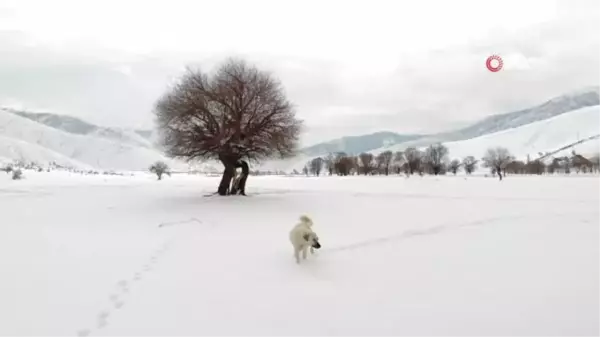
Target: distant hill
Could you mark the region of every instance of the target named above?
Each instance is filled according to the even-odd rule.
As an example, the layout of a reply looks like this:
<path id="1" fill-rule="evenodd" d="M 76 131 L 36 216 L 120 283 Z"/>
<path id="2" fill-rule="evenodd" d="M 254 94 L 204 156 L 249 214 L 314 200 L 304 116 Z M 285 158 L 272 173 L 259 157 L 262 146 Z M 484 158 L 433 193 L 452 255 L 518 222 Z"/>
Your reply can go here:
<path id="1" fill-rule="evenodd" d="M 413 138 L 365 151 L 377 154 L 387 150 L 395 152 L 411 147 L 422 148 L 438 142 L 446 144 L 449 148 L 451 157 L 459 157 L 466 155 L 481 156 L 488 146 L 507 146 L 515 155 L 522 156 L 530 155 L 533 159 L 541 152 L 553 151 L 584 138 L 600 133 L 600 125 L 598 119 L 600 103 L 600 87 L 588 87 L 580 90 L 556 97 L 534 107 L 513 112 L 491 116 L 464 128 L 436 134 L 419 136 L 408 136 Z M 262 165 L 262 169 L 290 171 L 294 169 L 301 170 L 307 161 L 318 156 L 325 156 L 332 151 L 326 145 L 336 142 L 332 141 L 310 146 L 311 151 L 302 151 L 297 157 L 285 160 L 274 160 Z M 598 140 L 596 139 L 577 146 L 573 149 L 597 154 Z M 370 146 L 364 146 L 362 150 Z"/>
<path id="2" fill-rule="evenodd" d="M 491 116 L 484 119 L 467 127 L 452 131 L 435 134 L 427 136 L 414 140 L 390 146 L 385 146 L 373 151 L 376 153 L 387 150 L 397 151 L 412 146 L 426 146 L 438 142 L 447 142 L 471 139 L 493 133 L 518 127 L 557 116 L 568 112 L 587 107 L 596 106 L 600 104 L 600 87 L 588 87 L 588 88 L 556 97 L 549 100 L 539 105 L 526 109 L 508 113 Z"/>
<path id="3" fill-rule="evenodd" d="M 92 124 L 75 117 L 51 113 L 37 112 L 36 113 L 12 109 L 2 108 L 4 110 L 43 124 L 59 130 L 78 135 L 88 135 L 100 137 L 127 143 L 134 145 L 152 148 L 153 144 L 152 136 L 154 131 L 148 130 L 131 130 L 119 128 L 115 128 L 103 127 Z"/>
<path id="4" fill-rule="evenodd" d="M 381 132 L 358 136 L 349 136 L 336 139 L 301 149 L 302 154 L 310 156 L 316 156 L 329 153 L 343 152 L 354 155 L 382 147 L 393 145 L 423 137 L 423 135 L 403 135 L 392 132 L 383 131 Z"/>
<path id="5" fill-rule="evenodd" d="M 99 127 L 68 116 L 61 116 L 50 114 L 36 114 L 4 108 L 0 108 L 0 156 L 4 161 L 10 159 L 14 160 L 33 161 L 41 164 L 53 161 L 61 165 L 83 168 L 94 168 L 110 170 L 145 170 L 155 161 L 162 160 L 168 163 L 173 167 L 186 167 L 182 163 L 168 159 L 158 150 L 153 146 L 150 140 L 132 131 Z"/>
<path id="6" fill-rule="evenodd" d="M 480 159 L 488 148 L 498 146 L 506 147 L 517 159 L 525 160 L 529 155 L 531 160 L 540 157 L 545 153 L 557 150 L 566 145 L 595 136 L 600 135 L 600 105 L 596 105 L 573 110 L 547 119 L 531 123 L 470 139 L 443 143 L 449 148 L 450 158 L 463 158 L 470 155 Z M 573 150 L 586 156 L 598 154 L 600 150 L 600 139 L 593 139 L 568 149 L 567 154 Z M 558 152 L 556 155 L 566 155 Z"/>

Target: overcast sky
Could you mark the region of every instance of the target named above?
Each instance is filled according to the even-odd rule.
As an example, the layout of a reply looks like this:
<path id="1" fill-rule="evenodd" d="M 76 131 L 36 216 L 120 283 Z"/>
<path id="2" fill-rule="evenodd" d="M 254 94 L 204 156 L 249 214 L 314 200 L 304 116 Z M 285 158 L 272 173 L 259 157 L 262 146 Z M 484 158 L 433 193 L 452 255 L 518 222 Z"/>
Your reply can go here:
<path id="1" fill-rule="evenodd" d="M 171 80 L 179 75 L 186 63 L 209 67 L 230 55 L 241 56 L 280 77 L 306 126 L 302 141 L 305 145 L 346 135 L 355 135 L 384 130 L 406 133 L 420 133 L 444 131 L 492 114 L 528 107 L 565 92 L 600 83 L 600 0 L 433 1 L 423 0 L 360 1 L 304 0 L 176 1 L 88 0 L 60 1 L 0 0 L 0 105 L 73 115 L 100 125 L 145 128 L 153 127 L 152 106 Z M 493 54 L 501 55 L 505 66 L 499 73 L 490 73 L 485 66 L 486 57 Z"/>

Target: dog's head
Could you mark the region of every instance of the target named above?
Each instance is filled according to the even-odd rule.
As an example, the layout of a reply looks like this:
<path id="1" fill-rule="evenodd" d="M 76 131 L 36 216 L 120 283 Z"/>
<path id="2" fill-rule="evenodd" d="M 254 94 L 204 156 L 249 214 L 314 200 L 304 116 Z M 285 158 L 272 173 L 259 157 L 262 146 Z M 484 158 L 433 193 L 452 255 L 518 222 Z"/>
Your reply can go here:
<path id="1" fill-rule="evenodd" d="M 311 247 L 315 248 L 316 249 L 320 249 L 321 247 L 321 243 L 320 245 L 319 239 L 316 233 L 312 232 L 311 232 L 303 235 L 303 239 L 309 243 Z"/>
<path id="2" fill-rule="evenodd" d="M 302 215 L 301 217 L 300 215 L 300 222 L 310 227 L 314 224 L 313 223 L 311 219 L 306 215 Z"/>

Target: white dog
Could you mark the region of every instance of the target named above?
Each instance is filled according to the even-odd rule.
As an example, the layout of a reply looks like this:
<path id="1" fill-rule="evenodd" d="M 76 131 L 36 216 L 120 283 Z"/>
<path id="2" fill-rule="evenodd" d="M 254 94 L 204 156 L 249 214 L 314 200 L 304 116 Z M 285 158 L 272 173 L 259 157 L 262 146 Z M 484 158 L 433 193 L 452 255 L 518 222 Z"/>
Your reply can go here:
<path id="1" fill-rule="evenodd" d="M 310 247 L 311 254 L 314 254 L 314 249 L 318 249 L 321 248 L 317 234 L 312 230 L 313 221 L 306 215 L 302 215 L 300 218 L 300 223 L 293 227 L 293 228 L 290 232 L 289 238 L 294 248 L 294 256 L 298 264 L 300 263 L 300 259 L 299 255 L 302 251 L 303 260 L 307 258 L 307 252 Z"/>

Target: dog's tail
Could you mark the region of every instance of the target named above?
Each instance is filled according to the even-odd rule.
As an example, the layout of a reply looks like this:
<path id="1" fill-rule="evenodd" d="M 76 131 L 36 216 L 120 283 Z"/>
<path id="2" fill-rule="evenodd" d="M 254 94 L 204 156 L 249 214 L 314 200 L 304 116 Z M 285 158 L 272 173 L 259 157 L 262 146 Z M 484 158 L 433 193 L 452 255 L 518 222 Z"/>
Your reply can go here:
<path id="1" fill-rule="evenodd" d="M 306 215 L 301 215 L 299 219 L 300 219 L 301 222 L 309 226 L 313 226 L 311 225 L 313 224 L 311 219 Z"/>

